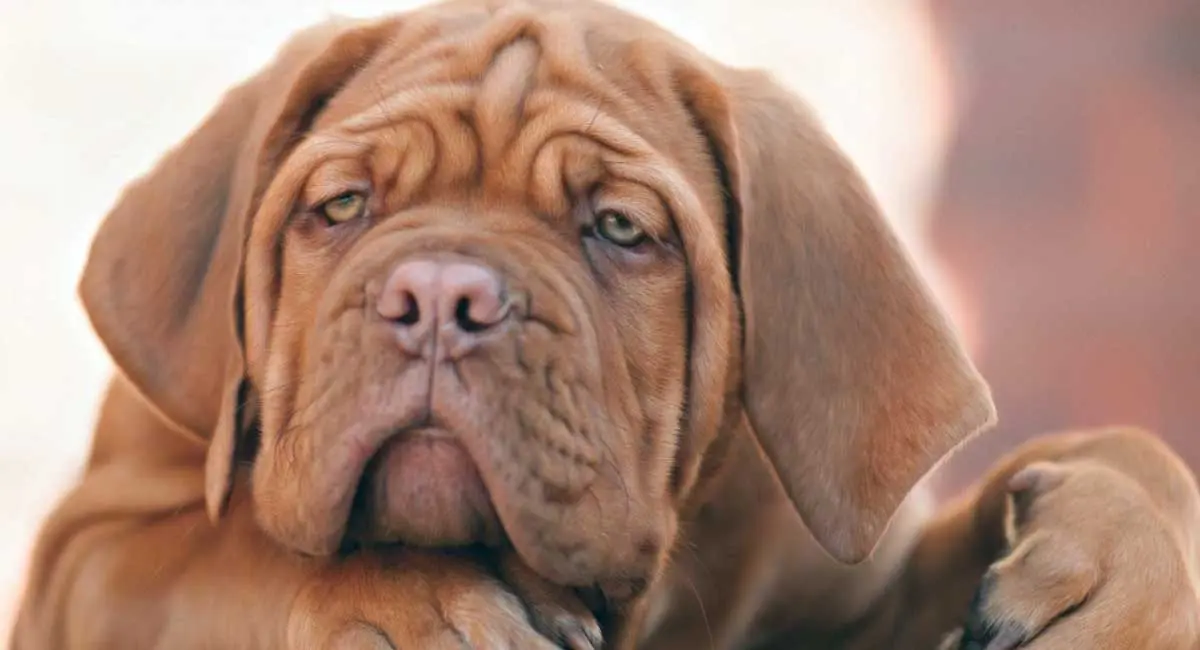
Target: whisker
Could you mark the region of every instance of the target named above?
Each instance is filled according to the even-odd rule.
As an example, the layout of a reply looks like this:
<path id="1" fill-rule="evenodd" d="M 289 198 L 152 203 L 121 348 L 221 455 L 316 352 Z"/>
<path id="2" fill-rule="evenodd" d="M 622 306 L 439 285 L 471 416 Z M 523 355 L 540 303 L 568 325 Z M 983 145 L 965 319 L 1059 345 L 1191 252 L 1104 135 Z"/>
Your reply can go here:
<path id="1" fill-rule="evenodd" d="M 710 650 L 715 648 L 715 639 L 703 600 L 693 579 L 682 571 L 679 575 L 683 576 L 699 607 L 702 619 L 703 620 Z"/>

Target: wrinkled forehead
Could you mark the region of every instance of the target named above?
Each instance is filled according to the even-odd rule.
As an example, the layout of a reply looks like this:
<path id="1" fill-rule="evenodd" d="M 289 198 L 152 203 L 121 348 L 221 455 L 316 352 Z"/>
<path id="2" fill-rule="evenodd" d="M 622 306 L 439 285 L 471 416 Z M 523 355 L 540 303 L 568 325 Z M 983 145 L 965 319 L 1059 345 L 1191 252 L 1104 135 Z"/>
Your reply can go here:
<path id="1" fill-rule="evenodd" d="M 567 88 L 611 105 L 609 109 L 620 110 L 625 101 L 655 102 L 670 83 L 664 55 L 684 44 L 653 24 L 606 5 L 583 1 L 552 2 L 496 2 L 494 8 L 475 2 L 456 2 L 433 6 L 396 17 L 393 37 L 345 87 L 327 113 L 329 119 L 340 120 L 385 94 L 422 84 L 478 84 L 480 105 L 508 98 L 519 89 L 528 93 L 547 86 Z"/>
<path id="2" fill-rule="evenodd" d="M 368 133 L 423 138 L 445 148 L 464 148 L 464 155 L 444 151 L 442 157 L 460 161 L 468 157 L 476 168 L 500 170 L 506 157 L 520 159 L 557 135 L 592 136 L 617 152 L 637 158 L 650 150 L 686 159 L 704 154 L 687 109 L 674 90 L 671 65 L 682 56 L 683 44 L 650 23 L 607 6 L 588 2 L 549 2 L 532 3 L 451 2 L 397 17 L 393 37 L 328 102 L 313 129 L 352 137 Z"/>

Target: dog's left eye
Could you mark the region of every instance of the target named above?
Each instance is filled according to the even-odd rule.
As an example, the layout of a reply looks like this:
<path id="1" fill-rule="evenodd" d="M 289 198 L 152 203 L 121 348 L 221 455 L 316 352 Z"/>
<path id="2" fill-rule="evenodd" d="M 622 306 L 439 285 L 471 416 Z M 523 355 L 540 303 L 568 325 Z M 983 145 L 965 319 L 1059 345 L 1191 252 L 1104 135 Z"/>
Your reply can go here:
<path id="1" fill-rule="evenodd" d="M 327 201 L 319 206 L 319 212 L 330 222 L 336 224 L 348 222 L 365 216 L 367 203 L 365 196 L 359 192 L 346 192 Z"/>
<path id="2" fill-rule="evenodd" d="M 595 226 L 596 234 L 614 244 L 626 248 L 633 248 L 644 242 L 647 237 L 645 231 L 635 224 L 625 215 L 615 211 L 608 210 L 600 213 L 597 217 Z"/>

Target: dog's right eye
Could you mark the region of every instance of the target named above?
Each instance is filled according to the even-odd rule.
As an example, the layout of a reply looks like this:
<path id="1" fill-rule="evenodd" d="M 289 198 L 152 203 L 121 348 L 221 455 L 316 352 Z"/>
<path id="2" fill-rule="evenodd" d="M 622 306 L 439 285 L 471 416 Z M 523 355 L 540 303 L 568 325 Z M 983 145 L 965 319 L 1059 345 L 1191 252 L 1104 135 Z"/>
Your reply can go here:
<path id="1" fill-rule="evenodd" d="M 359 192 L 346 192 L 323 203 L 318 207 L 318 211 L 331 223 L 338 224 L 361 218 L 366 215 L 367 201 L 365 195 Z"/>
<path id="2" fill-rule="evenodd" d="M 595 228 L 597 234 L 615 245 L 625 248 L 633 248 L 646 241 L 647 235 L 644 230 L 634 223 L 624 214 L 610 210 L 604 210 L 597 218 Z"/>

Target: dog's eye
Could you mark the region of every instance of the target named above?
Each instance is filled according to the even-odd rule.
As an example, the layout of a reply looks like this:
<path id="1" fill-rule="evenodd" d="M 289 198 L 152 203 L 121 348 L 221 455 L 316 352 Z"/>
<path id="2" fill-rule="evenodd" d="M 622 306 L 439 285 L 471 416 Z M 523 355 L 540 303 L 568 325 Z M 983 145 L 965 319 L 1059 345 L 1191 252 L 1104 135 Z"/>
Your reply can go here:
<path id="1" fill-rule="evenodd" d="M 346 192 L 327 201 L 319 206 L 320 213 L 330 222 L 336 224 L 350 221 L 360 218 L 365 215 L 367 203 L 365 196 L 359 192 Z"/>
<path id="2" fill-rule="evenodd" d="M 602 212 L 597 216 L 595 228 L 597 234 L 615 245 L 628 248 L 633 248 L 644 242 L 647 237 L 646 233 L 623 214 L 615 211 L 607 210 Z"/>

